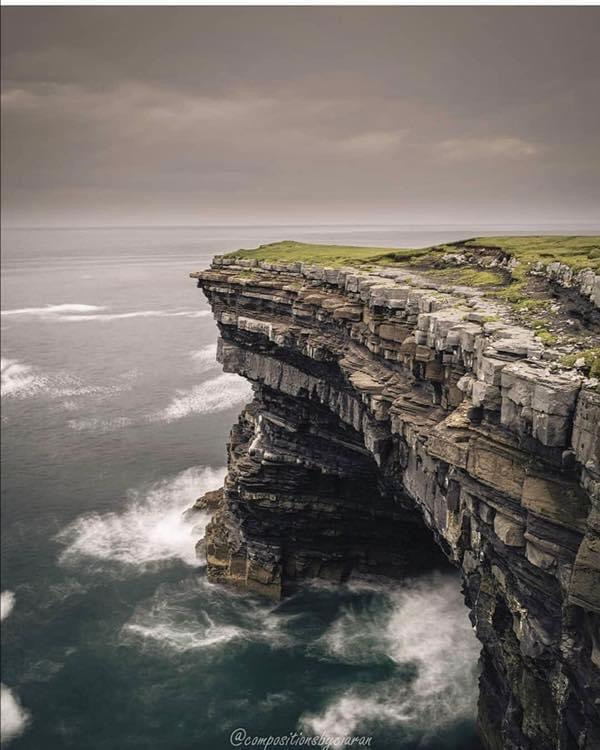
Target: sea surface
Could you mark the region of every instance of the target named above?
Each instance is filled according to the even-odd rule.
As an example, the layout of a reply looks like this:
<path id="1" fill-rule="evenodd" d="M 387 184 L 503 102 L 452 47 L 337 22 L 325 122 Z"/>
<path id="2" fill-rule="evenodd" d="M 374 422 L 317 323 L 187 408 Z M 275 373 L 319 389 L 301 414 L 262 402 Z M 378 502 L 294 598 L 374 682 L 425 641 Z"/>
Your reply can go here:
<path id="1" fill-rule="evenodd" d="M 249 736 L 370 736 L 375 750 L 456 750 L 474 747 L 478 647 L 461 597 L 459 579 L 451 574 L 430 575 L 396 584 L 353 581 L 341 588 L 314 584 L 278 605 L 208 583 L 193 548 L 208 519 L 186 522 L 181 513 L 205 491 L 219 487 L 225 473 L 227 433 L 252 390 L 242 378 L 222 373 L 215 359 L 217 331 L 206 301 L 187 273 L 206 267 L 215 253 L 282 239 L 414 247 L 474 235 L 482 230 L 465 228 L 256 227 L 4 230 L 2 243 L 2 739 L 15 750 L 227 750 L 233 730 L 242 729 Z"/>

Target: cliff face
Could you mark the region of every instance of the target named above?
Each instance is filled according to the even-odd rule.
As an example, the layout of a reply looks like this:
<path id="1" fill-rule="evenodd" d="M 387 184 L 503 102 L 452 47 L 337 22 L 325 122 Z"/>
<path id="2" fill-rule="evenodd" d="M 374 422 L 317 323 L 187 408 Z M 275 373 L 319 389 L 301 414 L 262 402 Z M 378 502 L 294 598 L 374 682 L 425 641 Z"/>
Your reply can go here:
<path id="1" fill-rule="evenodd" d="M 439 564 L 442 554 L 463 573 L 465 601 L 482 647 L 479 724 L 485 746 L 497 750 L 589 750 L 600 747 L 600 464 L 599 449 L 600 397 L 595 383 L 570 370 L 552 372 L 541 358 L 543 347 L 529 330 L 500 322 L 502 315 L 475 290 L 422 288 L 417 278 L 402 271 L 364 272 L 216 258 L 211 270 L 194 274 L 210 302 L 220 330 L 218 357 L 226 371 L 242 374 L 254 384 L 254 398 L 232 430 L 225 490 L 205 537 L 209 579 L 279 597 L 303 579 L 317 576 L 340 582 L 353 572 L 399 575 Z"/>

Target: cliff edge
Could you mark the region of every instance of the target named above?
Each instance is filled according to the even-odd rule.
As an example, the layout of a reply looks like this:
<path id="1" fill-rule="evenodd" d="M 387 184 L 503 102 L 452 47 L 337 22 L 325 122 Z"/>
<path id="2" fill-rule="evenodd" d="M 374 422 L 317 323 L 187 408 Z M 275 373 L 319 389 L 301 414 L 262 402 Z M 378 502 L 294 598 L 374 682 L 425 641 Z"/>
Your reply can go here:
<path id="1" fill-rule="evenodd" d="M 240 374 L 252 382 L 255 395 L 232 430 L 228 453 L 228 474 L 205 540 L 208 578 L 278 598 L 309 577 L 342 581 L 352 574 L 401 576 L 449 560 L 462 573 L 466 605 L 482 646 L 478 726 L 485 746 L 494 750 L 592 750 L 600 746 L 600 398 L 599 238 L 505 238 L 467 241 L 420 251 L 318 249 L 289 242 L 215 258 L 211 269 L 192 274 L 208 298 L 220 331 L 218 358 L 226 371 Z"/>

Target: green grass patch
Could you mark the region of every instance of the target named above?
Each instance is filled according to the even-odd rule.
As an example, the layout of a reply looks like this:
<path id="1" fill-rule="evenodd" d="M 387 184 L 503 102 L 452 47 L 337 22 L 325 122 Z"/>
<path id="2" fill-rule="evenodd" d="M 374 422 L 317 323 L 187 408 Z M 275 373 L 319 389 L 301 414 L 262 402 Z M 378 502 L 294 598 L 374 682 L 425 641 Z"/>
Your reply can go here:
<path id="1" fill-rule="evenodd" d="M 504 280 L 503 276 L 499 273 L 487 270 L 482 270 L 471 267 L 436 269 L 428 272 L 428 275 L 438 278 L 444 279 L 450 282 L 467 286 L 498 286 L 503 284 Z"/>
<path id="2" fill-rule="evenodd" d="M 535 303 L 540 302 L 540 300 L 533 300 L 526 297 L 526 284 L 525 280 L 512 281 L 508 286 L 500 290 L 489 292 L 489 297 L 495 297 L 516 305 L 521 305 L 534 306 Z"/>
<path id="3" fill-rule="evenodd" d="M 600 346 L 577 352 L 567 355 L 560 360 L 560 364 L 561 364 L 567 367 L 573 367 L 576 361 L 582 358 L 584 359 L 586 369 L 588 369 L 590 377 L 595 377 L 600 378 Z"/>
<path id="4" fill-rule="evenodd" d="M 361 247 L 340 245 L 310 244 L 288 240 L 264 245 L 254 249 L 242 249 L 229 253 L 227 257 L 251 258 L 273 262 L 292 262 L 297 261 L 338 267 L 342 266 L 389 265 L 400 263 L 419 264 L 439 261 L 441 254 L 460 252 L 462 245 L 466 248 L 484 248 L 501 250 L 515 257 L 520 263 L 511 271 L 515 283 L 524 280 L 532 264 L 540 261 L 544 263 L 559 261 L 576 269 L 591 268 L 600 272 L 600 237 L 562 236 L 530 236 L 526 237 L 502 237 L 474 238 L 450 245 L 446 244 L 428 248 L 399 248 Z M 466 274 L 463 283 L 470 283 L 468 273 L 474 273 L 472 284 L 489 285 L 502 283 L 500 276 L 493 271 L 464 269 Z M 518 291 L 516 287 L 509 293 L 514 296 Z"/>
<path id="5" fill-rule="evenodd" d="M 547 325 L 547 321 L 540 319 L 535 319 L 531 321 L 531 325 L 535 331 L 536 336 L 541 340 L 544 345 L 551 346 L 558 342 L 558 337 L 550 332 L 546 327 Z"/>
<path id="6" fill-rule="evenodd" d="M 536 329 L 536 335 L 545 346 L 552 346 L 558 342 L 558 337 L 546 329 Z"/>
<path id="7" fill-rule="evenodd" d="M 520 311 L 536 311 L 540 312 L 547 308 L 549 301 L 545 299 L 531 298 L 521 298 L 515 305 L 516 309 Z"/>
<path id="8" fill-rule="evenodd" d="M 334 267 L 373 264 L 391 264 L 412 258 L 419 254 L 425 254 L 428 250 L 400 249 L 395 249 L 375 247 L 360 247 L 336 245 L 311 244 L 292 241 L 284 241 L 260 246 L 255 249 L 244 249 L 229 253 L 227 257 L 250 258 L 271 262 L 303 262 L 311 264 L 325 265 Z"/>

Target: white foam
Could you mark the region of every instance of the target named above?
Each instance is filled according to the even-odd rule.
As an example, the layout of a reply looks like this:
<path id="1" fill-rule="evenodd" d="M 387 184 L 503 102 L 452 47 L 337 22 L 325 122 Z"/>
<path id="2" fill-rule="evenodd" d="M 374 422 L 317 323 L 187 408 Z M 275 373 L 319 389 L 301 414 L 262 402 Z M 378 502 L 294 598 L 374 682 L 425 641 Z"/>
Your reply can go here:
<path id="1" fill-rule="evenodd" d="M 30 715 L 28 711 L 22 707 L 15 693 L 5 685 L 1 683 L 0 688 L 0 741 L 2 745 L 22 734 L 30 719 Z M 0 621 L 4 621 L 11 613 L 14 607 L 16 599 L 15 595 L 12 591 L 6 590 L 0 594 Z"/>
<path id="2" fill-rule="evenodd" d="M 57 373 L 47 376 L 46 380 L 49 384 L 47 389 L 49 397 L 56 398 L 69 398 L 87 395 L 110 395 L 131 389 L 131 385 L 124 384 L 102 385 L 94 385 L 86 384 L 78 378 L 65 373 Z"/>
<path id="3" fill-rule="evenodd" d="M 310 732 L 334 736 L 352 735 L 378 723 L 403 724 L 405 731 L 432 735 L 456 721 L 474 717 L 476 709 L 477 685 L 476 667 L 480 646 L 474 635 L 455 577 L 438 576 L 423 578 L 390 592 L 388 609 L 361 612 L 346 610 L 324 635 L 317 647 L 326 659 L 334 658 L 351 663 L 373 663 L 383 658 L 405 666 L 411 665 L 418 671 L 412 683 L 403 675 L 387 679 L 367 689 L 359 684 L 346 689 L 329 703 L 322 712 L 301 717 L 301 725 Z"/>
<path id="4" fill-rule="evenodd" d="M 142 648 L 155 647 L 181 652 L 212 647 L 223 644 L 243 636 L 243 631 L 239 628 L 232 625 L 217 624 L 205 613 L 195 616 L 179 612 L 171 612 L 165 608 L 160 611 L 153 611 L 139 615 L 137 621 L 133 620 L 125 625 L 122 632 L 123 641 L 134 640 L 142 641 Z"/>
<path id="5" fill-rule="evenodd" d="M 342 615 L 331 625 L 324 635 L 309 646 L 308 651 L 322 659 L 350 664 L 369 664 L 389 660 L 382 642 L 381 632 L 383 616 L 380 603 L 371 610 L 364 610 L 356 611 L 351 608 L 344 610 Z"/>
<path id="6" fill-rule="evenodd" d="M 8 617 L 12 611 L 14 607 L 16 599 L 15 594 L 11 591 L 7 590 L 2 592 L 0 596 L 0 621 L 4 621 L 4 619 Z"/>
<path id="7" fill-rule="evenodd" d="M 89 321 L 104 322 L 137 318 L 147 318 L 151 317 L 155 318 L 176 317 L 195 318 L 204 317 L 210 315 L 210 311 L 202 310 L 183 310 L 179 311 L 157 310 L 143 310 L 118 313 L 103 313 L 88 315 L 66 315 L 60 319 L 67 322 L 82 322 Z"/>
<path id="8" fill-rule="evenodd" d="M 292 638 L 285 628 L 292 617 L 276 611 L 277 607 L 235 592 L 210 583 L 204 578 L 195 578 L 159 586 L 151 599 L 139 605 L 130 619 L 122 628 L 120 641 L 143 649 L 182 652 L 193 650 L 213 649 L 234 641 L 261 641 L 273 647 L 291 645 Z"/>
<path id="9" fill-rule="evenodd" d="M 234 374 L 224 373 L 217 377 L 207 380 L 187 391 L 178 391 L 178 394 L 165 409 L 149 418 L 152 421 L 158 421 L 171 422 L 188 416 L 192 414 L 213 413 L 231 408 L 236 405 L 245 403 L 250 400 L 252 393 L 251 385 L 243 378 Z"/>
<path id="10" fill-rule="evenodd" d="M 13 359 L 2 358 L 0 365 L 0 390 L 2 398 L 10 397 L 19 398 L 36 394 L 42 392 L 47 388 L 48 384 L 47 378 L 36 373 L 34 369 L 30 366 L 19 362 Z"/>
<path id="11" fill-rule="evenodd" d="M 55 399 L 61 399 L 66 398 L 67 408 L 73 409 L 73 402 L 68 400 L 77 397 L 88 395 L 108 395 L 132 388 L 131 376 L 127 372 L 119 384 L 107 385 L 99 385 L 87 384 L 78 377 L 67 372 L 60 371 L 48 373 L 40 373 L 39 369 L 31 365 L 20 362 L 15 359 L 1 358 L 0 371 L 1 397 L 20 399 L 41 395 Z"/>
<path id="12" fill-rule="evenodd" d="M 69 428 L 78 431 L 92 431 L 98 434 L 109 432 L 127 427 L 133 423 L 133 419 L 123 416 L 105 419 L 97 417 L 67 420 L 67 424 Z M 63 407 L 73 410 L 71 406 L 67 407 L 64 403 Z"/>
<path id="13" fill-rule="evenodd" d="M 232 625 L 232 604 L 235 608 L 235 598 L 224 598 L 221 592 L 203 579 L 187 579 L 174 584 L 162 584 L 151 598 L 138 606 L 130 619 L 122 628 L 120 638 L 123 643 L 130 644 L 145 650 L 154 650 L 182 652 L 212 648 L 246 636 L 243 625 Z M 245 602 L 239 604 L 242 610 L 247 606 Z M 207 608 L 214 610 L 209 616 Z"/>
<path id="14" fill-rule="evenodd" d="M 14 309 L 2 310 L 0 314 L 6 316 L 23 315 L 28 315 L 44 317 L 73 313 L 85 313 L 99 311 L 105 309 L 104 307 L 84 304 L 77 304 L 65 303 L 67 304 L 49 305 L 41 307 L 34 307 Z"/>
<path id="15" fill-rule="evenodd" d="M 195 556 L 195 546 L 210 518 L 204 514 L 197 514 L 192 518 L 184 517 L 183 512 L 190 507 L 194 500 L 208 490 L 221 487 L 226 472 L 226 468 L 214 469 L 193 467 L 170 479 L 160 482 L 145 490 L 131 492 L 123 511 L 119 513 L 92 514 L 79 517 L 57 536 L 66 546 L 59 558 L 63 565 L 79 565 L 83 560 L 88 559 L 103 566 L 116 564 L 143 569 L 170 561 L 178 560 L 195 567 L 202 563 Z"/>
<path id="16" fill-rule="evenodd" d="M 49 305 L 41 307 L 34 307 L 4 310 L 0 311 L 3 316 L 31 316 L 43 319 L 65 322 L 81 322 L 90 321 L 103 322 L 136 318 L 162 317 L 174 317 L 197 318 L 212 315 L 209 310 L 186 309 L 172 310 L 142 310 L 122 312 L 101 312 L 108 309 L 104 306 L 65 303 L 67 304 Z"/>
<path id="17" fill-rule="evenodd" d="M 14 692 L 4 684 L 0 684 L 0 740 L 3 745 L 22 734 L 30 720 L 30 714 L 20 703 Z"/>

